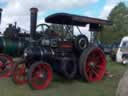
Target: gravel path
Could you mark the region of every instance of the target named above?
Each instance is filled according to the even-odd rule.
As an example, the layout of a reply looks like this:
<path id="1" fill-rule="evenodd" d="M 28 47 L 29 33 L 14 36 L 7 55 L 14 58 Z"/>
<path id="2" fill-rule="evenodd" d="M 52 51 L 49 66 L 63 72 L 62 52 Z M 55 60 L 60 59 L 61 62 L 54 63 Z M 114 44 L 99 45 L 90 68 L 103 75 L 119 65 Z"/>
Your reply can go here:
<path id="1" fill-rule="evenodd" d="M 118 86 L 116 94 L 116 96 L 128 96 L 128 69 L 124 74 L 122 78 L 121 78 L 119 83 Z"/>

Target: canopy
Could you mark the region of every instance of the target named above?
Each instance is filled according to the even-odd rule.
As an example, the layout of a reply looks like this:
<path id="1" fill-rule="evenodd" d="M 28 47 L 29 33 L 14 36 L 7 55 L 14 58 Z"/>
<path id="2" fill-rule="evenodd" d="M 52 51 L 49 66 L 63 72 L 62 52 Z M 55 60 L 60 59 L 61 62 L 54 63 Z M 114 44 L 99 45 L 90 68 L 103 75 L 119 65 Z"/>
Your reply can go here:
<path id="1" fill-rule="evenodd" d="M 57 14 L 53 14 L 45 18 L 45 21 L 48 23 L 61 24 L 72 25 L 81 26 L 85 26 L 87 24 L 96 24 L 105 25 L 109 25 L 112 23 L 110 21 L 96 18 L 89 17 L 76 15 L 72 14 L 64 13 L 55 13 Z"/>

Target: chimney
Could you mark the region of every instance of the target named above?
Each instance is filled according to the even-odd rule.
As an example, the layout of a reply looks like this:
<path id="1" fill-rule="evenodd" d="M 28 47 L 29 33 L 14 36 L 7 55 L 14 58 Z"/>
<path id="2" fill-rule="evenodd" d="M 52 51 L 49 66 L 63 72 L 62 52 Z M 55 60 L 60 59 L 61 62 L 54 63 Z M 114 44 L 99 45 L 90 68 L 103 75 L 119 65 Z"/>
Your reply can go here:
<path id="1" fill-rule="evenodd" d="M 37 38 L 35 37 L 36 31 L 37 21 L 37 17 L 38 9 L 36 8 L 31 8 L 30 10 L 31 14 L 30 19 L 30 34 L 32 39 L 35 40 Z"/>
<path id="2" fill-rule="evenodd" d="M 1 7 L 0 10 L 0 25 L 1 23 L 2 11 L 3 11 Z"/>

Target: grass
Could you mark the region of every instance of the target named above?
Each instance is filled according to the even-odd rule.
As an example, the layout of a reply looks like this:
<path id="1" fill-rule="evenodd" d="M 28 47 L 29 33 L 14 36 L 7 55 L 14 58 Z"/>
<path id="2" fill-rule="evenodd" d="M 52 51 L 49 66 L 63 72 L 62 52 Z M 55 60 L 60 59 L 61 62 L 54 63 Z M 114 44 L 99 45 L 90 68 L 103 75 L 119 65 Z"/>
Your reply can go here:
<path id="1" fill-rule="evenodd" d="M 52 83 L 47 89 L 38 91 L 34 90 L 31 89 L 28 85 L 24 85 L 22 86 L 14 84 L 14 82 L 12 82 L 11 78 L 3 79 L 0 80 L 0 96 L 115 96 L 116 89 L 120 78 L 121 78 L 122 75 L 128 67 L 120 64 L 115 63 L 109 60 L 108 59 L 107 70 L 113 74 L 113 77 L 111 78 L 103 77 L 105 78 L 101 81 L 100 81 L 93 83 L 89 83 L 77 80 L 71 81 L 69 81 L 61 79 L 54 79 Z"/>

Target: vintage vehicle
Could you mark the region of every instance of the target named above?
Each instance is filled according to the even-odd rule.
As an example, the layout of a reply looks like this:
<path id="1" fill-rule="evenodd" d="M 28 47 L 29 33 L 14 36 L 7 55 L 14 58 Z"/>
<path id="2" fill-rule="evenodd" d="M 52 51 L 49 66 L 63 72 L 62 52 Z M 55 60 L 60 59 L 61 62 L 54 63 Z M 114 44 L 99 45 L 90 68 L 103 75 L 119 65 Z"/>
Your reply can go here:
<path id="1" fill-rule="evenodd" d="M 126 37 L 123 37 L 119 45 L 119 47 L 116 54 L 116 60 L 118 63 L 127 64 L 128 62 L 128 36 L 124 36 Z"/>
<path id="2" fill-rule="evenodd" d="M 102 79 L 106 70 L 106 61 L 105 56 L 101 49 L 93 44 L 94 43 L 89 43 L 87 37 L 79 30 L 79 26 L 84 27 L 88 24 L 90 25 L 90 31 L 92 31 L 96 32 L 100 30 L 100 25 L 110 24 L 110 22 L 106 20 L 104 20 L 93 18 L 64 13 L 59 13 L 53 14 L 45 18 L 46 23 L 59 24 L 64 27 L 62 28 L 65 30 L 57 31 L 51 30 L 49 26 L 45 24 L 41 24 L 40 26 L 42 27 L 42 31 L 38 32 L 36 32 L 37 13 L 38 9 L 36 8 L 31 8 L 31 29 L 30 33 L 32 38 L 30 46 L 26 47 L 24 51 L 24 62 L 15 66 L 13 76 L 13 80 L 18 84 L 24 84 L 28 83 L 35 89 L 36 89 L 40 90 L 46 88 L 51 82 L 53 78 L 53 72 L 54 72 L 59 75 L 66 77 L 68 79 L 72 79 L 78 76 L 83 79 L 88 81 L 89 82 L 95 82 Z M 73 32 L 71 26 L 77 27 L 80 32 L 80 35 L 76 36 L 74 34 L 74 30 Z M 38 33 L 42 32 L 42 34 L 40 38 L 38 38 Z"/>
<path id="3" fill-rule="evenodd" d="M 113 43 L 112 46 L 110 57 L 112 60 L 112 61 L 124 64 L 127 64 L 128 62 L 128 36 L 123 37 L 121 40 L 118 41 Z"/>
<path id="4" fill-rule="evenodd" d="M 116 62 L 116 57 L 117 51 L 119 47 L 120 43 L 120 41 L 115 41 L 117 42 L 112 43 L 111 47 L 110 56 L 111 60 L 115 62 Z"/>
<path id="5" fill-rule="evenodd" d="M 9 24 L 9 26 L 4 30 L 6 31 L 4 31 L 2 36 L 0 36 L 0 78 L 7 77 L 9 77 L 12 73 L 12 68 L 14 65 L 13 58 L 11 57 L 17 57 L 21 56 L 24 51 L 24 50 L 29 44 L 29 40 L 28 40 L 30 37 L 31 36 L 27 33 L 21 33 L 21 30 L 19 26 L 18 28 L 15 22 L 15 25 L 11 24 Z M 1 24 L 2 10 L 2 9 L 0 9 L 0 22 Z"/>
<path id="6" fill-rule="evenodd" d="M 12 69 L 14 65 L 15 60 L 11 57 L 22 57 L 24 50 L 31 42 L 30 37 L 31 37 L 29 32 L 25 32 L 27 31 L 22 29 L 23 28 L 18 27 L 16 21 L 14 25 L 13 24 L 9 24 L 8 26 L 3 33 L 1 37 L 0 35 L 0 78 L 7 77 L 9 77 L 12 73 Z M 0 20 L 1 22 L 2 10 L 2 9 L 0 9 Z M 36 37 L 36 38 L 40 38 L 41 36 L 41 34 L 37 34 Z M 44 24 L 39 24 L 41 25 L 37 25 L 37 29 L 40 29 L 39 28 L 40 26 Z M 38 31 L 40 30 L 38 30 L 36 30 Z"/>

